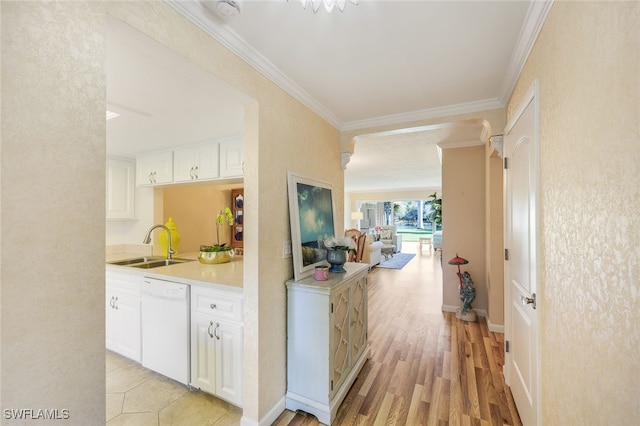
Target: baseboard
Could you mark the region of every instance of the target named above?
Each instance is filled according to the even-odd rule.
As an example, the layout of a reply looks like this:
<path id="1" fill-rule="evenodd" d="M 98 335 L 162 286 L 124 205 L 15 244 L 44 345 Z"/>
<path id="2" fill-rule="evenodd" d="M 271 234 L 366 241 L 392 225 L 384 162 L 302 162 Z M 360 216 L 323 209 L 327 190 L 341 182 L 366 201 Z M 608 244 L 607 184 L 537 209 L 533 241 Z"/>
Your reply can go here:
<path id="1" fill-rule="evenodd" d="M 461 306 L 451 305 L 442 305 L 440 309 L 444 312 L 451 312 L 455 313 L 460 307 Z M 477 316 L 487 317 L 487 313 L 486 310 L 478 309 L 473 309 Z"/>
<path id="2" fill-rule="evenodd" d="M 285 397 L 283 396 L 272 408 L 267 414 L 258 421 L 250 419 L 243 415 L 241 419 L 240 426 L 269 426 L 273 424 L 280 415 L 284 412 L 285 408 Z"/>
<path id="3" fill-rule="evenodd" d="M 490 319 L 488 317 L 487 319 L 487 323 L 488 327 L 491 332 L 504 334 L 504 329 L 505 331 L 504 325 L 495 324 L 491 323 Z"/>

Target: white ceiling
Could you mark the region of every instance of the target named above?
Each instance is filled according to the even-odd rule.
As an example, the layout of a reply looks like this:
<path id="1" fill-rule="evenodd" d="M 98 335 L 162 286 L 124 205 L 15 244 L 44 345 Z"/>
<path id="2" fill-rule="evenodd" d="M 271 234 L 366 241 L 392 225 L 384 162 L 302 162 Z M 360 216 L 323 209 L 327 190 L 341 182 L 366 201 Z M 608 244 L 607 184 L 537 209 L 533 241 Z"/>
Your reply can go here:
<path id="1" fill-rule="evenodd" d="M 508 1 L 384 1 L 362 0 L 357 7 L 348 2 L 344 12 L 304 9 L 297 0 L 242 1 L 240 15 L 226 20 L 206 7 L 214 5 L 216 0 L 166 0 L 169 4 L 284 89 L 340 130 L 350 130 L 503 107 L 546 14 L 546 2 L 518 0 Z M 119 145 L 122 156 L 156 147 L 196 142 L 200 139 L 218 139 L 241 133 L 241 113 L 236 117 L 232 111 L 240 111 L 249 98 L 218 82 L 205 72 L 163 48 L 151 47 L 150 40 L 130 42 L 123 25 L 113 25 L 120 29 L 111 33 L 109 38 L 107 96 L 109 103 L 140 114 L 134 115 L 138 130 L 128 124 L 116 131 L 116 119 L 108 122 L 108 147 Z M 355 152 L 345 170 L 345 191 L 401 190 L 440 187 L 440 173 L 436 144 L 443 141 L 479 139 L 484 128 L 476 123 L 459 123 L 445 128 L 424 128 L 384 135 L 362 135 L 357 138 Z M 201 124 L 209 125 L 207 129 L 199 130 Z M 180 106 L 171 112 L 169 106 Z M 216 95 L 221 89 L 226 95 Z"/>

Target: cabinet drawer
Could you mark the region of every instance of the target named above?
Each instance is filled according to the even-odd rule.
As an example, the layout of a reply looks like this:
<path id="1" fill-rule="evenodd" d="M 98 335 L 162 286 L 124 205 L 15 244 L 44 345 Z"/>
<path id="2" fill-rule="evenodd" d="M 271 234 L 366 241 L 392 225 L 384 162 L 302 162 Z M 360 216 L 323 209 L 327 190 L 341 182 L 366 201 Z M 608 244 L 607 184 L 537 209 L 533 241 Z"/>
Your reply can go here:
<path id="1" fill-rule="evenodd" d="M 218 318 L 242 322 L 242 301 L 241 297 L 236 296 L 219 291 L 204 288 L 192 287 L 191 296 L 191 311 L 201 313 Z"/>
<path id="2" fill-rule="evenodd" d="M 129 295 L 139 297 L 140 295 L 140 278 L 136 275 L 114 272 L 107 269 L 105 275 L 106 287 L 109 289 L 113 289 Z"/>

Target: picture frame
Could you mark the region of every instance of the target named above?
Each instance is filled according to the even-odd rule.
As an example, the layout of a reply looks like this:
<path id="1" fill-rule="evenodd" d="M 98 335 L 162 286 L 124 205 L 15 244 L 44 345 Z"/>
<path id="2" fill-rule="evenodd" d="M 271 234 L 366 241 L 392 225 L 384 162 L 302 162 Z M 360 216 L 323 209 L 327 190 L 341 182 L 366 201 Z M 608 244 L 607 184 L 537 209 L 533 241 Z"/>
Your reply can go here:
<path id="1" fill-rule="evenodd" d="M 333 188 L 330 183 L 303 176 L 292 172 L 287 172 L 290 221 L 292 244 L 292 252 L 294 268 L 294 277 L 296 281 L 313 274 L 316 266 L 326 265 L 330 264 L 326 260 L 326 249 L 323 242 L 324 238 L 336 235 L 335 220 L 335 206 L 333 194 Z"/>

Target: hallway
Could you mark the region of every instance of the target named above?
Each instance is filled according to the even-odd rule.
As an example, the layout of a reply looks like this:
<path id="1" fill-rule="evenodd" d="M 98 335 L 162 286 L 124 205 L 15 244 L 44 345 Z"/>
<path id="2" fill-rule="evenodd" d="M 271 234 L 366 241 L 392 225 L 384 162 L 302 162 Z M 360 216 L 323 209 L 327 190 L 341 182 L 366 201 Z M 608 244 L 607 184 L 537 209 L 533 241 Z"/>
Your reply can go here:
<path id="1" fill-rule="evenodd" d="M 489 332 L 485 319 L 481 316 L 474 324 L 457 320 L 454 313 L 441 313 L 442 297 L 440 255 L 426 249 L 421 253 L 416 243 L 405 243 L 402 252 L 417 254 L 402 270 L 375 268 L 369 274 L 369 340 L 372 350 L 372 357 L 365 365 L 341 406 L 335 424 L 340 426 L 356 424 L 377 425 L 521 425 L 509 388 L 503 383 L 502 368 L 504 360 L 503 347 L 503 335 Z M 285 411 L 274 425 L 319 425 L 317 419 L 309 414 Z"/>

